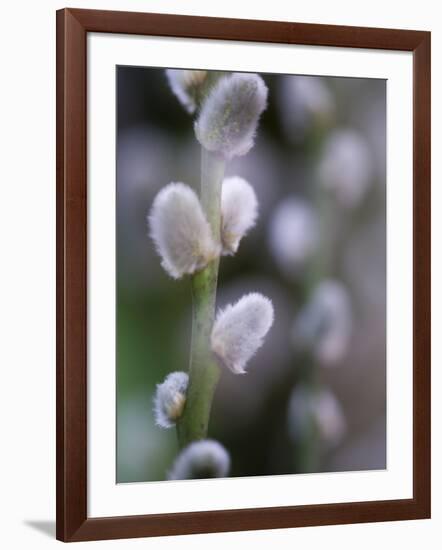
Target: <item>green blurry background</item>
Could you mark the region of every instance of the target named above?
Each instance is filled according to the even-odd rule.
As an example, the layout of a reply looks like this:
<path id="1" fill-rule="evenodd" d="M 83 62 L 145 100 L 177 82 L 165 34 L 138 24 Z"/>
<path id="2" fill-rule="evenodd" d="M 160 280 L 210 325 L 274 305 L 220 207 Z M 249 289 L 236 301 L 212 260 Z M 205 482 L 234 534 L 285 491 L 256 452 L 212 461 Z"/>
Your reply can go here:
<path id="1" fill-rule="evenodd" d="M 208 436 L 218 440 L 231 452 L 233 476 L 282 474 L 286 473 L 378 469 L 386 467 L 385 261 L 385 133 L 386 83 L 382 80 L 315 77 L 296 83 L 297 76 L 262 75 L 269 88 L 269 106 L 262 116 L 255 145 L 250 153 L 227 164 L 227 174 L 244 176 L 255 188 L 261 208 L 257 225 L 242 242 L 236 255 L 221 260 L 218 294 L 219 306 L 240 298 L 246 292 L 259 291 L 273 299 L 276 321 L 263 346 L 250 363 L 246 376 L 236 376 L 223 369 L 213 406 Z M 172 281 L 162 269 L 148 234 L 146 218 L 156 192 L 171 181 L 182 181 L 198 189 L 200 150 L 193 133 L 193 121 L 171 93 L 164 71 L 157 68 L 117 67 L 117 482 L 164 480 L 177 452 L 176 431 L 156 428 L 152 412 L 152 400 L 155 387 L 170 371 L 187 370 L 191 327 L 191 299 L 189 280 Z M 293 325 L 319 275 L 340 281 L 348 291 L 352 307 L 351 336 L 347 351 L 334 366 L 323 366 L 309 354 L 297 352 L 293 345 Z M 288 272 L 273 245 L 270 231 L 277 208 L 286 200 L 295 197 L 310 202 L 322 228 L 321 245 L 304 267 Z M 289 402 L 294 388 L 314 372 L 315 380 L 333 393 L 345 420 L 340 437 L 325 443 L 317 433 L 300 442 L 290 436 Z M 323 160 L 337 131 L 345 130 L 363 143 L 363 159 L 349 153 L 348 170 Z M 358 178 L 365 175 L 363 196 L 349 206 L 320 184 L 326 170 L 334 177 L 342 170 L 346 186 L 362 185 Z M 341 188 L 343 200 L 351 189 Z"/>

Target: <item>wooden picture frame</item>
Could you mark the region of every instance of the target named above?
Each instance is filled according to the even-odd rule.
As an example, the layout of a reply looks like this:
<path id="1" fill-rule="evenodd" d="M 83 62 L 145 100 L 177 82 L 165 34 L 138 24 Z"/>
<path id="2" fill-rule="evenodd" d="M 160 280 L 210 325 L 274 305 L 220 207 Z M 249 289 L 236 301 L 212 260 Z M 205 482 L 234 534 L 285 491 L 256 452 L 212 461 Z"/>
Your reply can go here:
<path id="1" fill-rule="evenodd" d="M 57 539 L 64 541 L 74 541 L 281 528 L 348 523 L 430 518 L 430 32 L 278 22 L 71 9 L 57 11 L 57 462 Z M 131 34 L 244 41 L 405 51 L 413 53 L 414 88 L 413 107 L 413 202 L 414 227 L 413 234 L 413 310 L 413 499 L 326 504 L 100 518 L 88 518 L 87 509 L 87 189 L 86 119 L 87 115 L 87 52 L 86 37 L 89 32 Z"/>

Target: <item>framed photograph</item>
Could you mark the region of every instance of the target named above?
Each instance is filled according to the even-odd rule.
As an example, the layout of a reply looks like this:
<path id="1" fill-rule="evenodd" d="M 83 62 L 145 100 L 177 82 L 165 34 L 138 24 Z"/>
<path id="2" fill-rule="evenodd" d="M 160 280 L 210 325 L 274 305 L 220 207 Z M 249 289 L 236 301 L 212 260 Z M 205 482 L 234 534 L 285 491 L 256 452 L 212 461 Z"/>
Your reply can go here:
<path id="1" fill-rule="evenodd" d="M 430 32 L 88 10 L 66 9 L 57 12 L 57 539 L 73 541 L 430 518 Z"/>

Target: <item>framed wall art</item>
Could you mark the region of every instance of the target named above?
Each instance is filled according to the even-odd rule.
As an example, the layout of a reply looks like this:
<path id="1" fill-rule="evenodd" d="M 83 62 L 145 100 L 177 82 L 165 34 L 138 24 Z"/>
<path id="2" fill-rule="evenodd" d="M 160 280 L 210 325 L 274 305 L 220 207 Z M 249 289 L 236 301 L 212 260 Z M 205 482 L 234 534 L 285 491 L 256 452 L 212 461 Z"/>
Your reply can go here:
<path id="1" fill-rule="evenodd" d="M 71 9 L 57 11 L 57 539 L 73 541 L 430 518 L 430 33 L 417 31 Z"/>

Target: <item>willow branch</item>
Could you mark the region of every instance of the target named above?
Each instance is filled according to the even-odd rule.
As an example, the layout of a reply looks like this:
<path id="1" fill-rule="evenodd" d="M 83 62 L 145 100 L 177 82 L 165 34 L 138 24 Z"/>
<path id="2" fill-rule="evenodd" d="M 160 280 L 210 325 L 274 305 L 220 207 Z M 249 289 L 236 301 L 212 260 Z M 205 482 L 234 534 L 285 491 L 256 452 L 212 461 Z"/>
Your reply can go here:
<path id="1" fill-rule="evenodd" d="M 213 397 L 220 374 L 219 367 L 214 358 L 210 348 L 210 337 L 215 317 L 216 295 L 219 264 L 219 257 L 209 263 L 204 269 L 191 277 L 193 307 L 191 349 L 190 352 L 189 379 L 186 403 L 182 416 L 177 426 L 178 437 L 181 448 L 193 441 L 205 438 L 207 434 Z M 201 159 L 201 203 L 216 241 L 220 243 L 221 207 L 221 189 L 225 166 L 225 161 L 202 148 Z"/>

